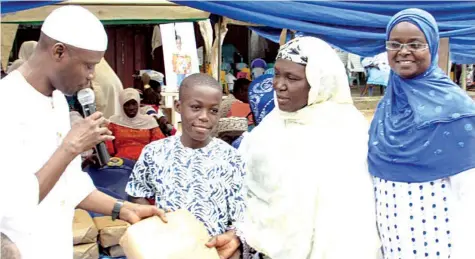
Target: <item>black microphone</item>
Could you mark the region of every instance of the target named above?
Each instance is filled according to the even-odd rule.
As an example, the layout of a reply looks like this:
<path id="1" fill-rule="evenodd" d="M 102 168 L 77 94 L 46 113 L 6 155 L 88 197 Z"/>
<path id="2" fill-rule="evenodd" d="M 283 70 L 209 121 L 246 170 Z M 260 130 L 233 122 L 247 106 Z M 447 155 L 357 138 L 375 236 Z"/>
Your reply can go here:
<path id="1" fill-rule="evenodd" d="M 90 88 L 87 88 L 80 90 L 77 95 L 78 100 L 82 107 L 85 118 L 96 112 L 95 98 L 94 91 Z M 110 156 L 104 143 L 105 142 L 100 142 L 102 143 L 97 144 L 95 148 L 97 155 L 99 159 L 99 163 L 101 167 L 105 166 L 109 162 Z"/>

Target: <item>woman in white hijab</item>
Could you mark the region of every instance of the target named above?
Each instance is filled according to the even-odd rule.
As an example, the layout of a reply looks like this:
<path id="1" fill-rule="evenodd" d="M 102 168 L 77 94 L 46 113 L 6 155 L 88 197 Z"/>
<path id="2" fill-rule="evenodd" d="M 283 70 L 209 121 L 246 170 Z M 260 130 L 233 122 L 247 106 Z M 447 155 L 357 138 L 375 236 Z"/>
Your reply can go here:
<path id="1" fill-rule="evenodd" d="M 160 129 L 156 120 L 151 116 L 139 112 L 140 104 L 140 99 L 139 92 L 135 89 L 129 88 L 122 91 L 119 95 L 119 102 L 122 108 L 118 114 L 111 117 L 109 127 L 115 137 L 114 141 L 106 142 L 107 147 L 110 154 L 117 157 L 124 158 L 136 161 L 139 157 L 143 148 L 152 141 L 165 138 L 165 136 Z"/>
<path id="2" fill-rule="evenodd" d="M 27 60 L 28 60 L 33 53 L 37 45 L 37 41 L 25 41 L 27 42 L 23 42 L 20 48 L 18 55 L 18 59 L 14 61 L 10 67 L 8 68 L 7 73 L 8 74 L 17 69 Z"/>
<path id="3" fill-rule="evenodd" d="M 274 86 L 277 106 L 244 140 L 240 148 L 247 164 L 248 170 L 246 185 L 248 191 L 245 223 L 238 228 L 247 244 L 262 254 L 260 258 L 283 259 L 378 259 L 380 244 L 376 226 L 376 219 L 372 183 L 367 167 L 368 124 L 362 114 L 354 107 L 348 85 L 344 67 L 337 55 L 327 43 L 312 37 L 303 37 L 294 39 L 281 47 L 275 65 Z"/>

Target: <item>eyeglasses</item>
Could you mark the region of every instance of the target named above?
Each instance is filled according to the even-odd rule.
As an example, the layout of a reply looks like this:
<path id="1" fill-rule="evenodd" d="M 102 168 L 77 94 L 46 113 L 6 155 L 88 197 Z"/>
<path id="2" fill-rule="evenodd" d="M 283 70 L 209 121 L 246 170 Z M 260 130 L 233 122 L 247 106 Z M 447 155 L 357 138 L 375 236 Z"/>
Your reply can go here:
<path id="1" fill-rule="evenodd" d="M 405 47 L 408 51 L 418 51 L 423 50 L 428 48 L 428 44 L 421 43 L 417 42 L 414 42 L 403 44 L 396 41 L 387 41 L 386 44 L 386 49 L 392 51 L 398 51 Z"/>

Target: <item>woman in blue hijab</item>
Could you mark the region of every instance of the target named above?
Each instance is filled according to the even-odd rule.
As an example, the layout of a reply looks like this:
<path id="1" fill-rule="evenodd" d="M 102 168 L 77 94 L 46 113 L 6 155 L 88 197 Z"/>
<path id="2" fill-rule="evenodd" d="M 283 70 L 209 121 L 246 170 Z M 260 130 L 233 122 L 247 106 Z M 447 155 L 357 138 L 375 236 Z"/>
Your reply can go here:
<path id="1" fill-rule="evenodd" d="M 385 259 L 402 258 L 473 258 L 471 236 L 475 231 L 474 223 L 475 189 L 475 104 L 469 96 L 448 78 L 438 65 L 439 32 L 435 19 L 428 13 L 419 9 L 407 9 L 396 14 L 387 26 L 386 47 L 391 70 L 387 92 L 379 104 L 371 125 L 368 156 L 369 170 L 373 177 L 377 211 L 377 220 Z M 464 208 L 464 213 L 459 212 L 458 208 Z"/>
<path id="2" fill-rule="evenodd" d="M 274 97 L 273 80 L 274 74 L 266 74 L 260 76 L 253 81 L 250 85 L 248 89 L 249 100 L 251 111 L 254 121 L 254 125 L 249 129 L 251 130 L 261 122 L 267 114 L 268 114 L 275 108 Z M 239 148 L 241 142 L 245 136 L 245 133 L 241 136 L 232 143 L 232 147 Z"/>
<path id="3" fill-rule="evenodd" d="M 275 106 L 274 99 L 273 79 L 274 75 L 268 74 L 261 76 L 255 80 L 250 84 L 248 92 L 250 105 L 254 120 L 256 126 L 263 120 L 265 116 L 271 112 Z"/>

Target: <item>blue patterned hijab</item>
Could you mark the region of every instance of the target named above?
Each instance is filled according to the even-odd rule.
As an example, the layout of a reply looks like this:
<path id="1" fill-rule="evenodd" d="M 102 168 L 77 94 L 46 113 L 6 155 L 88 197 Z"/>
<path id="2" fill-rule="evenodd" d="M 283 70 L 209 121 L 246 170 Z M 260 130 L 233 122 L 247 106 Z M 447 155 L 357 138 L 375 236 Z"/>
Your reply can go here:
<path id="1" fill-rule="evenodd" d="M 250 84 L 248 92 L 249 96 L 249 100 L 251 109 L 254 119 L 256 126 L 262 121 L 264 117 L 274 109 L 275 105 L 274 100 L 273 75 L 265 74 L 257 78 Z"/>
<path id="2" fill-rule="evenodd" d="M 378 105 L 370 130 L 368 160 L 370 173 L 374 176 L 387 180 L 399 182 L 426 182 L 451 176 L 475 167 L 475 104 L 465 91 L 451 81 L 448 77 L 438 66 L 439 31 L 435 20 L 429 13 L 419 9 L 407 9 L 400 12 L 393 17 L 388 25 L 386 38 L 388 39 L 391 31 L 396 25 L 402 22 L 409 22 L 417 26 L 424 34 L 429 45 L 431 57 L 431 65 L 423 74 L 411 79 L 403 79 L 391 70 L 387 92 Z"/>

